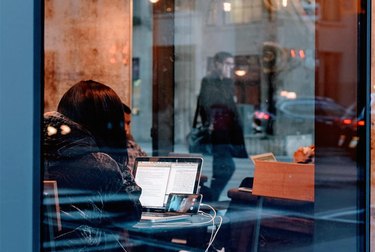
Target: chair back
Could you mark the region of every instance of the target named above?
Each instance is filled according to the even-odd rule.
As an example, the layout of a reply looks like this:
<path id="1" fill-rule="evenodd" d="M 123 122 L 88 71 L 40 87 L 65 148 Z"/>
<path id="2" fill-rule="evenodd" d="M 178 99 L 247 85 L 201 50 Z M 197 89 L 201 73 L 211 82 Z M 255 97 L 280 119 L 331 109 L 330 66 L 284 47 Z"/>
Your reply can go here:
<path id="1" fill-rule="evenodd" d="M 304 164 L 283 162 L 261 161 L 255 161 L 254 181 L 252 194 L 255 195 L 272 197 L 295 200 L 314 202 L 314 183 L 315 185 L 314 176 L 314 164 Z"/>
<path id="2" fill-rule="evenodd" d="M 57 182 L 53 180 L 44 180 L 43 183 L 43 251 L 55 251 L 55 244 L 54 242 L 55 238 L 60 231 L 62 231 L 62 227 L 60 213 L 60 205 L 59 201 L 58 192 Z"/>

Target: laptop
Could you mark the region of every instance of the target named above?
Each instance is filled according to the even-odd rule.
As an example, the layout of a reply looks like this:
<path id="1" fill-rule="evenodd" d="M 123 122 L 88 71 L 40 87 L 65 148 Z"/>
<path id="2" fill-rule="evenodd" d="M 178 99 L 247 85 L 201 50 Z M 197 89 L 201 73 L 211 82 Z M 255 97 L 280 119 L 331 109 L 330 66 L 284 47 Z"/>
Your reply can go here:
<path id="1" fill-rule="evenodd" d="M 188 194 L 197 194 L 199 191 L 199 183 L 203 161 L 201 157 L 193 157 L 169 156 L 167 157 L 137 157 L 134 166 L 133 173 L 136 183 L 142 188 L 142 192 L 140 199 L 143 209 L 141 220 L 146 221 L 170 221 L 189 218 L 191 214 L 176 212 L 167 212 L 166 207 L 170 193 Z"/>

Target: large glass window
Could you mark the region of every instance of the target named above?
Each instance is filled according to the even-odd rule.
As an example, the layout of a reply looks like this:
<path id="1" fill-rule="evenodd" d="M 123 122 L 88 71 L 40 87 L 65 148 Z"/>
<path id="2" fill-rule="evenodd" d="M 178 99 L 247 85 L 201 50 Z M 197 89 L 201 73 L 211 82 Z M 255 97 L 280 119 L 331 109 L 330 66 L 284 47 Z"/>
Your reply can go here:
<path id="1" fill-rule="evenodd" d="M 199 212 L 183 222 L 142 222 L 125 225 L 126 220 L 114 209 L 122 209 L 124 194 L 117 198 L 109 214 L 120 215 L 116 221 L 85 223 L 91 230 L 113 234 L 108 242 L 97 241 L 103 250 L 117 242 L 135 251 L 183 251 L 187 250 L 208 251 L 299 251 L 327 251 L 339 248 L 344 251 L 363 251 L 366 246 L 366 217 L 368 212 L 366 198 L 366 176 L 368 172 L 366 141 L 367 113 L 365 109 L 367 100 L 367 33 L 363 21 L 368 15 L 365 1 L 359 5 L 356 1 L 302 0 L 154 0 L 78 1 L 46 0 L 44 36 L 45 87 L 44 112 L 57 110 L 72 121 L 52 129 L 46 124 L 44 142 L 61 130 L 61 138 L 70 134 L 72 128 L 82 126 L 93 136 L 96 146 L 84 144 L 84 151 L 105 162 L 104 166 L 115 162 L 122 172 L 119 178 L 123 183 L 137 181 L 134 156 L 144 156 L 178 158 L 203 158 L 202 172 L 198 176 L 199 190 L 194 192 L 203 196 Z M 132 172 L 125 171 L 117 155 L 105 148 L 93 129 L 71 116 L 72 110 L 57 107 L 65 92 L 77 82 L 90 79 L 108 85 L 130 109 L 131 122 L 127 137 L 133 145 L 139 147 L 136 152 L 128 146 L 129 168 Z M 71 211 L 73 205 L 70 187 L 56 183 L 49 171 L 56 168 L 61 160 L 56 158 L 67 150 L 59 145 L 50 154 L 52 143 L 48 142 L 45 147 L 45 198 L 61 200 L 60 188 L 67 191 Z M 54 240 L 65 236 L 66 214 L 50 204 L 43 212 L 53 211 L 61 220 L 44 237 L 47 245 L 56 248 L 67 246 L 71 239 Z M 193 133 L 199 130 L 207 137 L 197 148 L 193 149 Z M 90 203 L 94 208 L 90 192 L 85 191 L 81 203 Z M 76 188 L 80 194 L 85 180 L 80 177 Z M 70 152 L 66 152 L 69 166 L 75 166 Z M 147 181 L 151 184 L 165 175 L 157 177 L 149 176 Z M 64 176 L 75 177 L 68 170 L 64 170 Z M 47 113 L 47 122 L 57 122 Z M 142 199 L 150 187 L 144 185 Z M 186 176 L 179 184 L 184 186 L 188 180 Z M 172 192 L 181 194 L 182 186 Z M 85 222 L 87 216 L 80 204 Z M 48 225 L 57 220 L 48 218 Z M 118 185 L 112 179 L 109 185 Z M 120 145 L 107 145 L 115 149 Z M 116 113 L 113 107 L 108 114 Z M 74 140 L 68 148 L 78 143 Z M 102 118 L 97 116 L 98 125 Z M 116 127 L 109 123 L 107 128 Z"/>

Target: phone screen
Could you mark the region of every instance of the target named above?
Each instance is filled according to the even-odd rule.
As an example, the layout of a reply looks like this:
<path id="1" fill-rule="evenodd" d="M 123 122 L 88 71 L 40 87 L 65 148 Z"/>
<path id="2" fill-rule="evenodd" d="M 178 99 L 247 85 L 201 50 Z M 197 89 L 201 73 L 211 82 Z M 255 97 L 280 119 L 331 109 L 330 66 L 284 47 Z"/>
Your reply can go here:
<path id="1" fill-rule="evenodd" d="M 197 213 L 199 209 L 200 204 L 202 200 L 202 195 L 200 194 L 184 194 L 170 193 L 168 199 L 166 206 L 166 211 L 169 212 L 193 213 Z"/>

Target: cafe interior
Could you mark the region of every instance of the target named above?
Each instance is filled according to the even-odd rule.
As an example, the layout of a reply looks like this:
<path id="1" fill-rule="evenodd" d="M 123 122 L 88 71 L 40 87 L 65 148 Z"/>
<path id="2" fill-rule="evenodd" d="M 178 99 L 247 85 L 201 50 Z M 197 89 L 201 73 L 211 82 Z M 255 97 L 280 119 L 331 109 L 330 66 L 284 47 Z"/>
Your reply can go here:
<path id="1" fill-rule="evenodd" d="M 33 210 L 34 214 L 32 242 L 33 251 L 276 251 L 371 251 L 375 243 L 374 228 L 372 166 L 374 125 L 372 117 L 373 94 L 372 37 L 371 1 L 340 0 L 42 0 L 34 4 L 34 41 L 35 63 L 34 91 L 37 95 L 32 113 L 36 121 L 33 144 L 39 154 L 33 157 Z M 124 160 L 119 161 L 117 146 L 95 131 L 105 116 L 106 130 L 113 132 L 117 128 L 110 117 L 119 115 L 121 136 L 112 139 L 126 149 Z M 142 216 L 150 213 L 164 216 L 148 220 Z M 104 102 L 84 103 L 91 95 Z M 94 117 L 93 125 L 78 118 Z M 86 112 L 72 112 L 91 103 Z M 68 97 L 79 88 L 76 97 Z"/>

